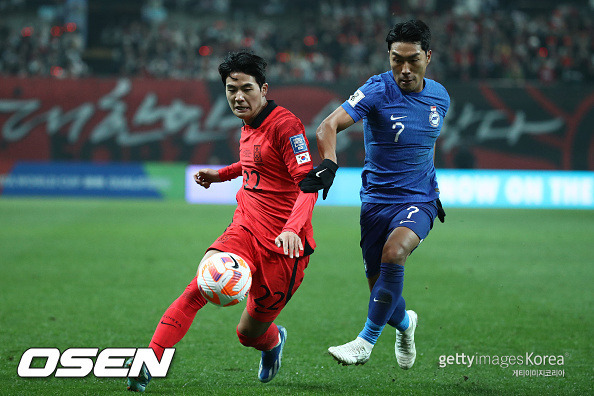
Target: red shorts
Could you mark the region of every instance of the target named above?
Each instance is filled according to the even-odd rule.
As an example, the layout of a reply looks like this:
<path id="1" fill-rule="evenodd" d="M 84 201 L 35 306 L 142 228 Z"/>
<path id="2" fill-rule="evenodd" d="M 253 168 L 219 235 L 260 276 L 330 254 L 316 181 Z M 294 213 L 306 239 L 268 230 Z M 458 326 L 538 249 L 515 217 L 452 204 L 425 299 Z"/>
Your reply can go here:
<path id="1" fill-rule="evenodd" d="M 225 231 L 209 248 L 236 254 L 243 258 L 250 266 L 252 273 L 252 285 L 248 295 L 247 304 L 247 311 L 252 318 L 262 322 L 272 322 L 278 315 L 291 298 L 302 282 L 304 275 L 304 271 L 309 261 L 309 256 L 294 258 L 265 249 L 250 231 L 239 225 L 231 224 Z"/>

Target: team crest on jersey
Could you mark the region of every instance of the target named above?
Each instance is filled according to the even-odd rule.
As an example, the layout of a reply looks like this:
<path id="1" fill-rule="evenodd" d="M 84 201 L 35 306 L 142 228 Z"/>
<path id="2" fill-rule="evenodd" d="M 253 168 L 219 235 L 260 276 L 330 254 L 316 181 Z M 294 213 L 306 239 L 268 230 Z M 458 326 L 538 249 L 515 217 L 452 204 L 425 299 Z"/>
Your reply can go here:
<path id="1" fill-rule="evenodd" d="M 354 108 L 358 102 L 364 98 L 365 96 L 362 91 L 358 90 L 354 93 L 354 94 L 349 97 L 348 102 L 351 106 L 352 107 Z"/>
<path id="2" fill-rule="evenodd" d="M 297 164 L 302 165 L 300 164 L 306 163 L 311 161 L 310 155 L 309 152 L 306 152 L 296 155 Z"/>
<path id="3" fill-rule="evenodd" d="M 439 126 L 440 120 L 440 116 L 438 112 L 437 111 L 436 106 L 431 106 L 431 111 L 429 117 L 429 122 L 431 126 L 435 127 Z"/>
<path id="4" fill-rule="evenodd" d="M 262 161 L 261 149 L 261 145 L 254 145 L 254 154 L 253 158 L 255 163 L 261 163 Z"/>
<path id="5" fill-rule="evenodd" d="M 307 145 L 304 136 L 301 134 L 298 135 L 290 136 L 290 140 L 294 154 L 298 154 L 303 152 L 308 151 Z"/>

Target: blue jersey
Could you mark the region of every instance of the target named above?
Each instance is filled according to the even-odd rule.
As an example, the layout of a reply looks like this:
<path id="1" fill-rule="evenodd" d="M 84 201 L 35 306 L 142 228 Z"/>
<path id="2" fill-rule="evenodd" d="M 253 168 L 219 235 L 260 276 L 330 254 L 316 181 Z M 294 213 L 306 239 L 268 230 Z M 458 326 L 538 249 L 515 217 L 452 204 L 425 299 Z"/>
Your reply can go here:
<path id="1" fill-rule="evenodd" d="M 362 186 L 360 194 L 362 202 L 385 203 L 428 202 L 437 199 L 439 195 L 433 159 L 435 142 L 440 133 L 450 102 L 449 94 L 442 85 L 430 79 L 424 78 L 425 86 L 420 93 L 402 91 L 395 82 L 392 70 L 378 75 L 373 76 L 348 99 L 341 105 L 355 122 L 363 119 L 365 148 L 366 154 L 362 177 Z"/>

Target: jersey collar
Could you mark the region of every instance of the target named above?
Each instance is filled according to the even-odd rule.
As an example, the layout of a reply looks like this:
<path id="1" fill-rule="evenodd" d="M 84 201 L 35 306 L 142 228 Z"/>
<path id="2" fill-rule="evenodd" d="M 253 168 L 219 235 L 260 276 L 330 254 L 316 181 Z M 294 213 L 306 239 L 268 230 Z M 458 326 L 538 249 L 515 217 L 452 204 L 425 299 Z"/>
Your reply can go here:
<path id="1" fill-rule="evenodd" d="M 278 105 L 273 101 L 275 100 L 267 100 L 267 104 L 264 108 L 254 119 L 250 124 L 246 124 L 248 125 L 252 128 L 259 128 L 264 121 L 270 114 Z"/>

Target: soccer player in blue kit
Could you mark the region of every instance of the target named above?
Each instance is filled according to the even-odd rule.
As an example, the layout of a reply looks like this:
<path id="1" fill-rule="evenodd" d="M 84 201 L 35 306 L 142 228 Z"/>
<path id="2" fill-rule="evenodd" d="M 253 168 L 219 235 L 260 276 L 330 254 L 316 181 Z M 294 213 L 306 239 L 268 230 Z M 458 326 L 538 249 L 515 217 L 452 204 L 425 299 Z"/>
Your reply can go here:
<path id="1" fill-rule="evenodd" d="M 414 335 L 418 320 L 417 312 L 406 310 L 402 294 L 405 262 L 409 255 L 427 236 L 436 217 L 444 221 L 445 213 L 441 207 L 434 163 L 435 142 L 439 134 L 450 103 L 449 95 L 442 85 L 424 76 L 431 59 L 430 41 L 431 35 L 429 27 L 419 19 L 396 24 L 386 36 L 391 70 L 372 77 L 321 123 L 316 132 L 319 152 L 323 160 L 299 185 L 304 192 L 312 192 L 323 189 L 324 200 L 338 168 L 336 150 L 337 133 L 363 118 L 366 155 L 362 175 L 360 226 L 361 224 L 361 244 L 366 274 L 371 292 L 366 323 L 356 339 L 343 345 L 330 347 L 328 351 L 338 362 L 346 365 L 363 364 L 369 360 L 373 347 L 386 324 L 396 327 L 395 355 L 401 369 L 411 369 L 416 357 Z"/>

